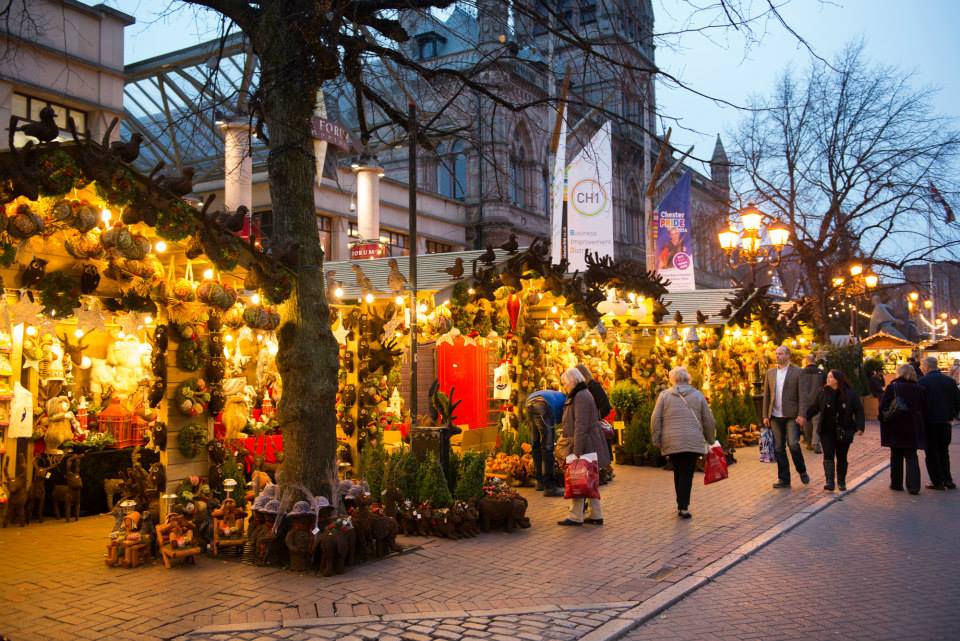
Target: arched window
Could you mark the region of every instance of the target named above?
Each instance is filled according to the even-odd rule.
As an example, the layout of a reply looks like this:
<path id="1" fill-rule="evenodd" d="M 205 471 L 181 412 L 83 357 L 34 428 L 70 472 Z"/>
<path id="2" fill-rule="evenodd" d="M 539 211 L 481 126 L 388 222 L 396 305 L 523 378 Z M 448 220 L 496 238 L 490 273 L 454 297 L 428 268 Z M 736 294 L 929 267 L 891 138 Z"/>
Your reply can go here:
<path id="1" fill-rule="evenodd" d="M 512 149 L 509 163 L 508 192 L 509 198 L 511 203 L 518 206 L 524 206 L 525 202 L 525 187 L 524 183 L 525 159 L 525 154 L 522 146 L 516 146 Z"/>
<path id="2" fill-rule="evenodd" d="M 464 145 L 462 141 L 456 141 L 448 146 L 442 143 L 437 147 L 438 162 L 437 167 L 437 189 L 438 193 L 449 198 L 464 200 L 466 192 L 466 155 L 464 151 Z"/>

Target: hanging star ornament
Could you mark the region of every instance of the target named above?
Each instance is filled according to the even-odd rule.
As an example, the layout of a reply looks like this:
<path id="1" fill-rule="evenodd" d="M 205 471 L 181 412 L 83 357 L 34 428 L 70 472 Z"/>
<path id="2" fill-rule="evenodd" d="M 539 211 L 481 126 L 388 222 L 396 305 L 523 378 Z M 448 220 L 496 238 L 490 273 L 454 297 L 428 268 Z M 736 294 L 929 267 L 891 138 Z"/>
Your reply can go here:
<path id="1" fill-rule="evenodd" d="M 77 319 L 77 328 L 85 332 L 90 332 L 105 329 L 105 319 L 102 313 L 97 309 L 86 310 L 82 308 L 75 308 L 74 313 Z"/>
<path id="2" fill-rule="evenodd" d="M 398 312 L 383 327 L 383 331 L 385 339 L 389 339 L 395 336 L 397 330 L 403 323 L 403 319 L 402 314 Z"/>
<path id="3" fill-rule="evenodd" d="M 135 335 L 141 323 L 141 315 L 134 312 L 129 312 L 125 314 L 117 316 L 116 321 L 121 330 L 128 335 Z"/>
<path id="4" fill-rule="evenodd" d="M 15 325 L 18 324 L 32 325 L 37 323 L 39 318 L 42 314 L 43 306 L 31 300 L 22 291 L 20 297 L 16 303 L 9 308 L 9 312 L 10 322 Z"/>
<path id="5" fill-rule="evenodd" d="M 335 328 L 332 332 L 337 341 L 341 345 L 345 345 L 347 336 L 350 333 L 343 326 L 343 322 L 339 320 L 338 325 L 336 330 Z"/>

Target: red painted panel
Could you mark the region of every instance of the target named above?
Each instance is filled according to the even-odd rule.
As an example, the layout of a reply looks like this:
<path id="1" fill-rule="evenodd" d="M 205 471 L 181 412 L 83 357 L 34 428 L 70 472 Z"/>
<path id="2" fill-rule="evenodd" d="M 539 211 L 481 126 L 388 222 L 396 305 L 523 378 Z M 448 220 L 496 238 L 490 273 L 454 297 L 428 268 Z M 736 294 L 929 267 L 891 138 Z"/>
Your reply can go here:
<path id="1" fill-rule="evenodd" d="M 454 423 L 458 425 L 467 425 L 471 428 L 486 427 L 489 421 L 487 391 L 487 349 L 477 344 L 465 345 L 463 337 L 456 337 L 453 344 L 445 342 L 438 346 L 438 375 L 441 391 L 448 394 L 451 386 L 455 388 L 454 399 L 462 401 L 455 413 Z"/>

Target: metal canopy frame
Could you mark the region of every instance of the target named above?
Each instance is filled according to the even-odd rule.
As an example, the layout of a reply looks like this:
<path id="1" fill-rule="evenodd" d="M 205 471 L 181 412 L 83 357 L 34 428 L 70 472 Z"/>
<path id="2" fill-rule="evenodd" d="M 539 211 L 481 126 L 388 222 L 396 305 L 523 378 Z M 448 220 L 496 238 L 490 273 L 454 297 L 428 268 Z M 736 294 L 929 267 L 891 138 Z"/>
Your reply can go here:
<path id="1" fill-rule="evenodd" d="M 181 172 L 188 166 L 195 169 L 195 182 L 222 179 L 224 153 L 223 138 L 217 122 L 223 118 L 248 117 L 249 92 L 257 85 L 259 73 L 258 59 L 241 33 L 222 38 L 125 66 L 124 117 L 120 133 L 126 138 L 136 131 L 145 138 L 136 165 L 147 172 L 160 161 L 166 162 L 168 173 Z M 251 141 L 254 167 L 259 169 L 266 164 L 266 146 L 254 136 Z"/>

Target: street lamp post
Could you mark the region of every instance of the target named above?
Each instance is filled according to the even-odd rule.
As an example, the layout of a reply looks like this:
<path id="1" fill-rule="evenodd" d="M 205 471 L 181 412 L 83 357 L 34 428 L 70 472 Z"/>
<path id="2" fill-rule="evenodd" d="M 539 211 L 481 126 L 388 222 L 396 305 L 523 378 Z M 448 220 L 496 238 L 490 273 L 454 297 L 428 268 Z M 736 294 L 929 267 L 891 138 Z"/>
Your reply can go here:
<path id="1" fill-rule="evenodd" d="M 729 266 L 733 269 L 740 265 L 749 265 L 751 269 L 751 281 L 755 282 L 757 265 L 765 262 L 774 268 L 779 265 L 783 251 L 789 241 L 790 231 L 788 227 L 779 221 L 775 221 L 766 227 L 765 234 L 769 241 L 770 245 L 763 245 L 763 219 L 768 216 L 759 210 L 752 202 L 747 207 L 739 212 L 741 231 L 737 231 L 732 225 L 718 233 L 719 244 L 723 250 Z"/>
<path id="2" fill-rule="evenodd" d="M 864 267 L 860 262 L 853 262 L 848 268 L 849 277 L 839 274 L 832 279 L 832 284 L 838 292 L 850 298 L 849 307 L 850 320 L 848 325 L 851 338 L 857 337 L 857 330 L 858 298 L 875 289 L 879 283 L 879 276 L 869 267 Z"/>

